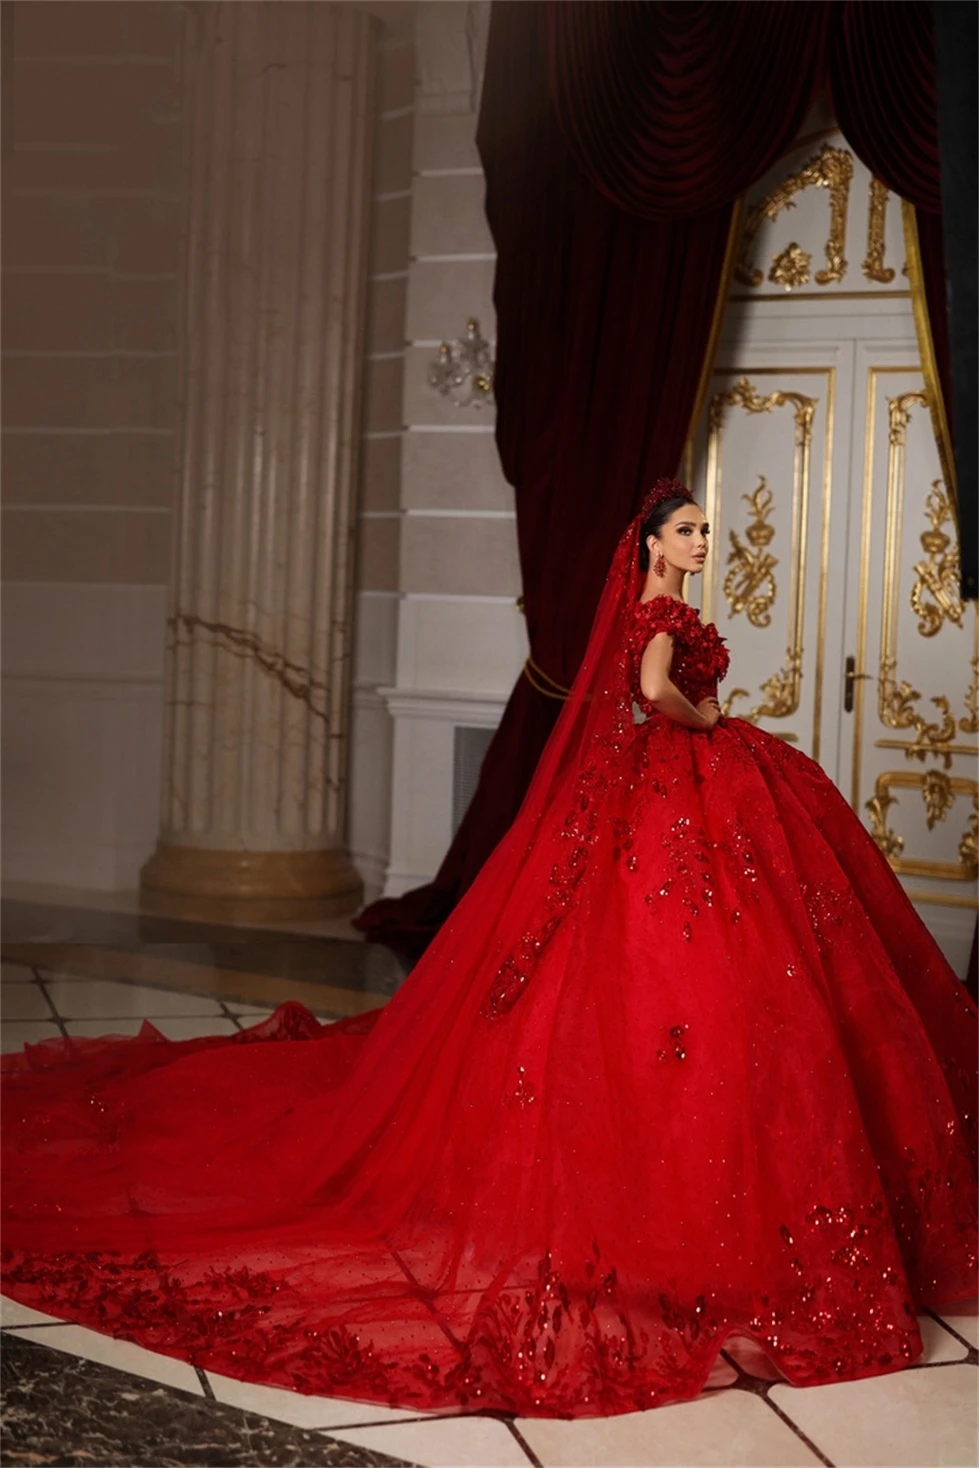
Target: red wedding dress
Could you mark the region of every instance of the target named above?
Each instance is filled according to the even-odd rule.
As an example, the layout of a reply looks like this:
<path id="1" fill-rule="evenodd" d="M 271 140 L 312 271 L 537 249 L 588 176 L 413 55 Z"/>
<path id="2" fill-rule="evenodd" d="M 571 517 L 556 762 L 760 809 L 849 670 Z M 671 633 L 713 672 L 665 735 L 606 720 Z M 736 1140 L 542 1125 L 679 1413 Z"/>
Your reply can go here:
<path id="1" fill-rule="evenodd" d="M 408 981 L 380 1013 L 322 1027 L 294 1004 L 244 1034 L 171 1044 L 147 1024 L 138 1038 L 49 1042 L 10 1058 L 4 1078 L 5 1291 L 26 1304 L 235 1377 L 426 1410 L 499 1409 L 534 1415 L 611 1415 L 697 1394 L 729 1334 L 756 1339 L 791 1383 L 809 1384 L 896 1370 L 920 1352 L 915 1310 L 973 1295 L 975 1199 L 972 1154 L 976 1011 L 856 817 L 817 765 L 779 740 L 735 718 L 696 733 L 643 706 L 637 672 L 643 648 L 658 629 L 674 637 L 672 678 L 693 702 L 713 692 L 728 660 L 716 630 L 669 597 L 640 604 L 636 521 L 618 549 L 582 669 L 516 823 Z"/>

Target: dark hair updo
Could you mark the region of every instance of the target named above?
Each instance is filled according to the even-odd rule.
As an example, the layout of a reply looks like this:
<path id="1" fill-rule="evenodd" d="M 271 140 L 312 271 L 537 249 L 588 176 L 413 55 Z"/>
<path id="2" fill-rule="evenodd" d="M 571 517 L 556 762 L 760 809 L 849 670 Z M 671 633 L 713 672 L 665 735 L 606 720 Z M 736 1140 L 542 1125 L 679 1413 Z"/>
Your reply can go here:
<path id="1" fill-rule="evenodd" d="M 650 553 L 646 540 L 651 535 L 658 538 L 659 533 L 675 511 L 684 506 L 689 506 L 693 501 L 689 495 L 679 493 L 662 499 L 652 507 L 643 519 L 640 532 L 639 555 L 639 569 L 644 572 L 648 571 L 650 563 Z"/>

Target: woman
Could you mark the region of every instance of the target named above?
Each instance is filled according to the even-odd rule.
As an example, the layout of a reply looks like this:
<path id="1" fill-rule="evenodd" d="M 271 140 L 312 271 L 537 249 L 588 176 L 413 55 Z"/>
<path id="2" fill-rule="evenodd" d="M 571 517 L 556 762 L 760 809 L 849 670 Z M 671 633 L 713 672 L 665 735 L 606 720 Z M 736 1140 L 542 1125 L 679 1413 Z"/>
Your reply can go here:
<path id="1" fill-rule="evenodd" d="M 619 545 L 580 674 L 517 821 L 409 981 L 379 1015 L 321 1028 L 296 1005 L 241 1036 L 171 1044 L 147 1026 L 136 1040 L 57 1041 L 13 1058 L 6 1077 L 6 1290 L 25 1303 L 246 1379 L 417 1407 L 585 1416 L 631 1410 L 697 1394 L 728 1335 L 753 1337 L 792 1383 L 816 1383 L 898 1369 L 921 1351 L 915 1311 L 974 1293 L 974 1181 L 969 1140 L 976 1012 L 853 812 L 815 764 L 774 737 L 718 712 L 717 683 L 729 661 L 721 640 L 680 597 L 684 576 L 702 568 L 709 527 L 677 481 L 659 481 Z"/>

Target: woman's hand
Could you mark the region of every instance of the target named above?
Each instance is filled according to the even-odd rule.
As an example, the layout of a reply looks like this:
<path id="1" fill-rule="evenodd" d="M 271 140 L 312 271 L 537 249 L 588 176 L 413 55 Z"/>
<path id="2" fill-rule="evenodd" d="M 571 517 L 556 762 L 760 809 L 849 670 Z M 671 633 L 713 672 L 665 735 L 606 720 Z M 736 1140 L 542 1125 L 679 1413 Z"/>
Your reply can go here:
<path id="1" fill-rule="evenodd" d="M 709 697 L 700 701 L 696 707 L 699 714 L 708 721 L 707 728 L 713 728 L 722 716 L 719 701 L 714 697 Z"/>

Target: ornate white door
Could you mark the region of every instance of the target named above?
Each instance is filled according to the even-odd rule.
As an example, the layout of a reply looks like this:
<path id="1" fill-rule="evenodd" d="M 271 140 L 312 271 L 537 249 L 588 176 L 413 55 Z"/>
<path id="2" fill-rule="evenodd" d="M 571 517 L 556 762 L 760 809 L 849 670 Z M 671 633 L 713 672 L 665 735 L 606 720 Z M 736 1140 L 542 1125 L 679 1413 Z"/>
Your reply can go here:
<path id="1" fill-rule="evenodd" d="M 723 692 L 726 708 L 790 741 L 822 763 L 864 820 L 936 936 L 961 972 L 975 922 L 976 860 L 977 610 L 958 601 L 954 526 L 925 395 L 907 278 L 900 204 L 856 159 L 832 127 L 802 140 L 750 196 L 714 377 L 688 453 L 687 474 L 712 524 L 713 553 L 702 585 L 691 586 L 691 597 L 730 642 L 733 671 Z M 856 269 L 846 259 L 850 250 L 864 257 Z"/>

